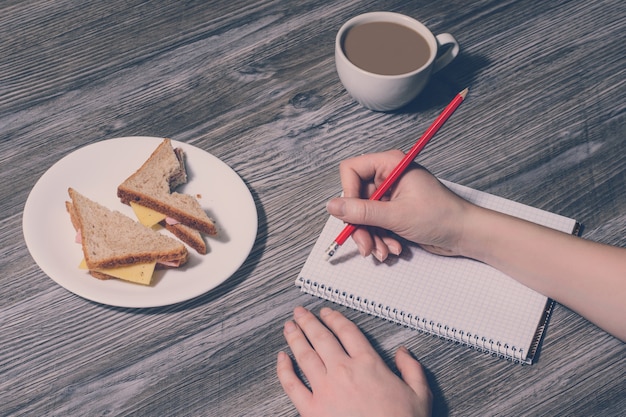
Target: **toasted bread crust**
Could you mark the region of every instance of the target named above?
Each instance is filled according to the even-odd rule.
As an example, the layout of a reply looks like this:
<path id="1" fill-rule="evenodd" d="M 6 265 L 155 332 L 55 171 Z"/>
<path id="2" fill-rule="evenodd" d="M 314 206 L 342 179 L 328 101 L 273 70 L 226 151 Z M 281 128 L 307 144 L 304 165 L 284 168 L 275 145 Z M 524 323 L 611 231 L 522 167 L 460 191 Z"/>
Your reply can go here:
<path id="1" fill-rule="evenodd" d="M 102 280 L 115 279 L 115 278 L 109 275 L 99 272 L 90 270 L 89 273 L 91 275 L 95 278 Z"/>
<path id="2" fill-rule="evenodd" d="M 131 201 L 145 207 L 149 208 L 174 219 L 187 226 L 209 235 L 217 235 L 217 228 L 215 224 L 210 218 L 202 219 L 197 216 L 193 216 L 186 212 L 164 203 L 160 200 L 151 196 L 132 190 L 126 189 L 121 184 L 118 188 L 117 194 L 122 203 L 129 205 Z M 171 194 L 176 195 L 193 199 L 193 197 L 184 194 L 176 193 Z"/>
<path id="3" fill-rule="evenodd" d="M 164 221 L 159 223 L 178 238 L 187 244 L 199 253 L 203 255 L 207 253 L 207 247 L 206 243 L 200 234 L 200 233 L 193 229 L 182 224 L 171 225 Z"/>
<path id="4" fill-rule="evenodd" d="M 89 274 L 98 279 L 101 280 L 117 279 L 117 278 L 107 274 L 98 271 L 92 270 L 88 270 Z M 169 269 L 173 269 L 177 267 L 169 266 L 157 263 L 155 267 L 155 270 Z"/>

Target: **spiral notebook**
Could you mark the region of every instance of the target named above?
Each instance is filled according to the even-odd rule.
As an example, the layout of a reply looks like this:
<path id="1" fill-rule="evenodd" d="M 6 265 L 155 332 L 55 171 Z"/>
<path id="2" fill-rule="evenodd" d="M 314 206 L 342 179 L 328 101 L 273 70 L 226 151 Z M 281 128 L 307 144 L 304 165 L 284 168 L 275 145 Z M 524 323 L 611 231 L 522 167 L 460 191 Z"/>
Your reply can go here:
<path id="1" fill-rule="evenodd" d="M 528 288 L 490 266 L 467 258 L 438 256 L 428 253 L 416 245 L 405 245 L 402 255 L 381 263 L 371 257 L 363 258 L 350 238 L 329 261 L 324 260 L 325 250 L 345 225 L 331 215 L 295 282 L 305 292 L 449 340 L 520 363 L 531 364 L 536 352 L 553 304 L 552 300 Z M 450 182 L 441 181 L 448 187 L 462 197 L 478 205 L 508 214 L 568 233 L 578 234 L 579 225 L 575 220 Z"/>

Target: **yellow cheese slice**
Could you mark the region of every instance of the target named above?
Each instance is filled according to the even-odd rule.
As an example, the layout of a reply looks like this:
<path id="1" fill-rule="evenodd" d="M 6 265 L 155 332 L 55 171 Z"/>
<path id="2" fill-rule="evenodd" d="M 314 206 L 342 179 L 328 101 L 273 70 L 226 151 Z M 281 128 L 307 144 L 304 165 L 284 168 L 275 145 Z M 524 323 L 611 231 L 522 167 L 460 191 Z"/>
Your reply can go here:
<path id="1" fill-rule="evenodd" d="M 138 264 L 122 267 L 106 269 L 94 269 L 94 271 L 102 273 L 124 280 L 145 285 L 149 285 L 155 268 L 156 262 L 151 262 L 153 263 Z M 80 269 L 88 269 L 85 259 L 83 259 L 79 266 Z"/>
<path id="2" fill-rule="evenodd" d="M 146 207 L 137 204 L 131 201 L 130 204 L 134 212 L 140 223 L 148 227 L 151 227 L 158 223 L 166 218 L 166 215 L 160 213 L 156 211 Z"/>

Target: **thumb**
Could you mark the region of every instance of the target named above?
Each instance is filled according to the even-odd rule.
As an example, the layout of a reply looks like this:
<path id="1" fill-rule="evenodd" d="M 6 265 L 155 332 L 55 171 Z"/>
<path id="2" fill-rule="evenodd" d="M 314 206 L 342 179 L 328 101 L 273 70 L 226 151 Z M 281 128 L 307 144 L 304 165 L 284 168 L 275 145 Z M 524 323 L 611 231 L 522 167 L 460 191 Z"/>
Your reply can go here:
<path id="1" fill-rule="evenodd" d="M 397 368 L 400 372 L 402 378 L 409 387 L 416 393 L 418 397 L 426 400 L 429 402 L 429 406 L 432 406 L 432 394 L 428 384 L 427 378 L 421 365 L 409 352 L 403 345 L 397 350 L 395 358 Z"/>
<path id="2" fill-rule="evenodd" d="M 329 200 L 326 207 L 329 214 L 345 222 L 357 225 L 375 226 L 387 229 L 387 219 L 390 217 L 388 211 L 388 203 L 377 201 L 355 198 L 350 198 L 339 197 Z"/>

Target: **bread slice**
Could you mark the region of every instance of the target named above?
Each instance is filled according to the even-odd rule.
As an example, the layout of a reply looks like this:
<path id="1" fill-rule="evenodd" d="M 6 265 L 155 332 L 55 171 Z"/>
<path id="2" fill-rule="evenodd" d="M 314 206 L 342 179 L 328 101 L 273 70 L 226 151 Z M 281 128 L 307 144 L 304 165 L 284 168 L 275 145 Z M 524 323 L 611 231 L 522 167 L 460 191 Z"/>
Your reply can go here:
<path id="1" fill-rule="evenodd" d="M 66 202 L 66 207 L 70 215 L 74 228 L 81 233 L 82 248 L 86 264 L 89 269 L 108 269 L 143 263 L 176 263 L 180 266 L 188 260 L 188 253 L 186 247 L 175 239 L 164 235 L 144 226 L 118 211 L 113 211 L 89 199 L 70 187 L 68 193 L 72 202 Z M 91 274 L 101 279 L 97 274 Z"/>
<path id="2" fill-rule="evenodd" d="M 187 227 L 208 235 L 217 235 L 217 229 L 213 220 L 209 218 L 194 196 L 172 191 L 177 187 L 187 181 L 183 151 L 179 148 L 175 149 L 172 147 L 171 140 L 166 138 L 155 150 L 138 170 L 118 186 L 117 193 L 123 204 L 130 204 L 131 201 L 171 217 Z"/>

